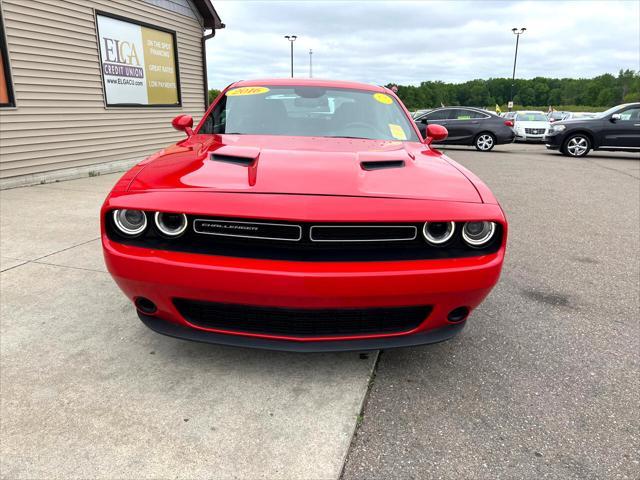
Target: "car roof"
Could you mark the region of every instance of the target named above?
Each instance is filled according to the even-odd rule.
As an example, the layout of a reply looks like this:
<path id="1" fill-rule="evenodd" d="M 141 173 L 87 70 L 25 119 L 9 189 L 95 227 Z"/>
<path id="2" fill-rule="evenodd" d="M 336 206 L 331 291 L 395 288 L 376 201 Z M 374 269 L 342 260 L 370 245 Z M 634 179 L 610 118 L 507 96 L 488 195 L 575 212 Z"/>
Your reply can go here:
<path id="1" fill-rule="evenodd" d="M 349 81 L 328 80 L 322 79 L 279 78 L 271 78 L 269 79 L 243 80 L 230 85 L 233 87 L 268 86 L 295 86 L 293 87 L 303 86 L 332 88 L 343 88 L 388 93 L 389 90 L 381 86 Z"/>
<path id="2" fill-rule="evenodd" d="M 456 106 L 447 106 L 443 107 L 438 107 L 426 110 L 420 110 L 416 111 L 416 114 L 424 115 L 429 113 L 442 110 L 457 109 L 466 109 L 478 111 L 478 112 L 492 116 L 498 116 L 494 112 L 478 107 Z"/>
<path id="3" fill-rule="evenodd" d="M 458 105 L 452 105 L 454 106 L 437 107 L 432 109 L 432 110 L 453 109 L 470 109 L 484 112 L 487 111 L 479 107 L 474 107 Z"/>

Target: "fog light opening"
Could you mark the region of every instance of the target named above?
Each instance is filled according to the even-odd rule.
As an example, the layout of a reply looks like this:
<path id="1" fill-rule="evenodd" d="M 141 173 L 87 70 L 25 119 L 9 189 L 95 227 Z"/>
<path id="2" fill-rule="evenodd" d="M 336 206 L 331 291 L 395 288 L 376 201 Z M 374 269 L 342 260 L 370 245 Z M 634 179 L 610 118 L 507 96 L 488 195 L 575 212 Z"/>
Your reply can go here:
<path id="1" fill-rule="evenodd" d="M 447 319 L 448 321 L 454 323 L 459 323 L 466 320 L 469 314 L 469 307 L 458 307 L 449 312 Z"/>
<path id="2" fill-rule="evenodd" d="M 154 302 L 144 297 L 137 297 L 134 302 L 135 305 L 138 310 L 145 314 L 153 314 L 157 311 L 157 307 Z"/>

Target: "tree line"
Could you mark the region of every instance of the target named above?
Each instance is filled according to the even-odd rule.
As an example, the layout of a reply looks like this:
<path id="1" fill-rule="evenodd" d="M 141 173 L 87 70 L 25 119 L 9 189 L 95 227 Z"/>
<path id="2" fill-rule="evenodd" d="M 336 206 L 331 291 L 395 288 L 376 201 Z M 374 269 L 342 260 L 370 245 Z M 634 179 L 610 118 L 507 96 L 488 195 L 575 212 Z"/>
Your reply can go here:
<path id="1" fill-rule="evenodd" d="M 514 101 L 515 105 L 538 106 L 557 106 L 564 105 L 600 107 L 603 109 L 623 103 L 640 101 L 640 71 L 628 70 L 620 70 L 617 76 L 608 73 L 589 79 L 556 78 L 538 77 L 531 79 L 516 79 L 514 85 Z M 491 78 L 486 80 L 478 79 L 460 83 L 447 83 L 440 81 L 426 81 L 417 86 L 397 85 L 399 97 L 409 110 L 452 105 L 459 105 L 494 108 L 496 104 L 504 107 L 511 98 L 511 78 Z M 393 83 L 386 86 L 391 87 Z"/>

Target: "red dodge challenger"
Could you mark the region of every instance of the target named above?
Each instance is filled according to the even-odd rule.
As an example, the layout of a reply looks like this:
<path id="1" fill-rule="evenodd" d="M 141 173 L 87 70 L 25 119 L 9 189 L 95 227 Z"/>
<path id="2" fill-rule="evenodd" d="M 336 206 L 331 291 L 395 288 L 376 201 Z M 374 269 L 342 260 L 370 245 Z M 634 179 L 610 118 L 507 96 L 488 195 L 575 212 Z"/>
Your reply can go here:
<path id="1" fill-rule="evenodd" d="M 508 226 L 503 211 L 489 189 L 476 176 L 432 147 L 430 142 L 446 138 L 446 128 L 429 124 L 423 136 L 394 92 L 382 87 L 338 81 L 285 79 L 236 82 L 221 93 L 194 130 L 192 117 L 179 115 L 172 125 L 186 133 L 186 138 L 136 165 L 118 181 L 101 208 L 102 240 L 107 268 L 123 292 L 133 301 L 140 319 L 154 331 L 179 338 L 212 343 L 294 351 L 366 350 L 433 343 L 449 339 L 462 330 L 471 311 L 479 305 L 499 279 L 505 251 Z"/>

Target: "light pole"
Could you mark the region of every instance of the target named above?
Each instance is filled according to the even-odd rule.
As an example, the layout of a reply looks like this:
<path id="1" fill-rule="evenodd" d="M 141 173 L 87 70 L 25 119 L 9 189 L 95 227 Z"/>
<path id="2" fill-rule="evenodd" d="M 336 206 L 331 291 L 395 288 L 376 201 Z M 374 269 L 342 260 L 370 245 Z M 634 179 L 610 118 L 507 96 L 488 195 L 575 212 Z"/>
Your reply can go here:
<path id="1" fill-rule="evenodd" d="M 297 38 L 297 36 L 293 35 L 292 36 L 288 35 L 283 38 L 285 38 L 290 42 L 291 54 L 291 77 L 292 79 L 294 75 L 293 70 L 294 66 L 293 61 L 294 63 L 293 56 L 293 43 Z"/>
<path id="2" fill-rule="evenodd" d="M 313 78 L 312 71 L 312 55 L 313 53 L 311 48 L 309 51 L 309 78 Z"/>
<path id="3" fill-rule="evenodd" d="M 511 107 L 509 107 L 509 111 L 512 110 L 514 95 L 513 95 L 515 79 L 515 75 L 517 58 L 519 40 L 519 36 L 525 32 L 527 28 L 523 27 L 519 29 L 517 28 L 512 28 L 512 32 L 516 35 L 516 43 L 514 61 L 512 79 L 510 94 L 510 103 Z"/>

